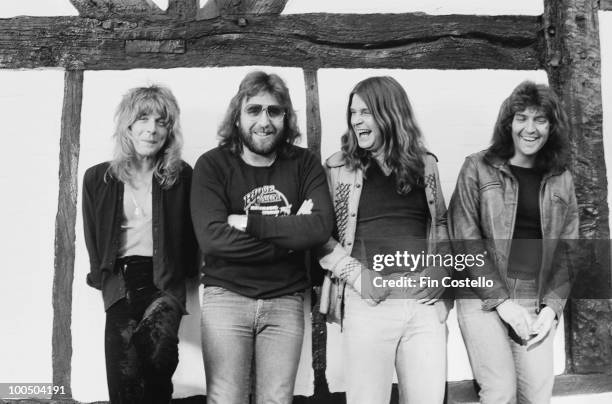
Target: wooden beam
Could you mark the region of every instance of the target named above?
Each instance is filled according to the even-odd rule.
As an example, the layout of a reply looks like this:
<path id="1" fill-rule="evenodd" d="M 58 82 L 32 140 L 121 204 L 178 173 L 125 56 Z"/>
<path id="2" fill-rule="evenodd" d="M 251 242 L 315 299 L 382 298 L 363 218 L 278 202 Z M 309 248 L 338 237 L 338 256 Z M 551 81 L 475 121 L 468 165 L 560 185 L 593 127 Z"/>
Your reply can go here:
<path id="1" fill-rule="evenodd" d="M 307 69 L 304 72 L 306 96 L 307 143 L 308 149 L 317 155 L 321 160 L 321 124 L 319 100 L 317 70 Z"/>
<path id="2" fill-rule="evenodd" d="M 119 18 L 129 16 L 145 16 L 155 14 L 161 15 L 165 13 L 152 0 L 69 0 L 77 10 L 81 17 L 100 18 L 108 18 L 115 17 Z"/>
<path id="3" fill-rule="evenodd" d="M 257 14 L 261 15 L 266 14 L 270 14 L 277 15 L 281 13 L 285 7 L 288 0 L 242 0 L 240 3 L 239 13 L 246 14 Z"/>
<path id="4" fill-rule="evenodd" d="M 612 0 L 600 0 L 600 9 L 603 10 L 608 11 L 612 11 Z"/>
<path id="5" fill-rule="evenodd" d="M 283 10 L 288 0 L 209 0 L 202 7 L 198 13 L 198 19 L 212 19 L 221 16 L 234 16 L 257 15 L 279 15 Z"/>
<path id="6" fill-rule="evenodd" d="M 575 395 L 583 395 L 607 393 L 612 392 L 612 379 L 609 375 L 601 374 L 576 375 L 575 373 L 555 376 L 553 392 L 553 397 L 565 397 Z M 478 397 L 473 380 L 458 381 L 448 382 L 448 403 L 470 403 L 478 404 Z"/>
<path id="7" fill-rule="evenodd" d="M 0 20 L 0 68 L 23 68 L 62 67 L 70 69 L 117 70 L 140 68 L 160 68 L 259 65 L 291 66 L 314 69 L 319 68 L 401 68 L 474 69 L 478 68 L 505 69 L 536 69 L 540 67 L 538 38 L 542 27 L 538 16 L 488 16 L 400 14 L 345 15 L 335 14 L 304 14 L 300 15 L 258 16 L 236 19 L 223 18 L 189 22 L 166 19 L 153 21 L 101 20 L 76 17 L 19 17 Z M 151 48 L 162 49 L 164 41 L 184 41 L 184 52 L 158 52 L 147 53 L 128 45 L 133 41 L 159 41 L 161 46 Z"/>
<path id="8" fill-rule="evenodd" d="M 59 189 L 58 208 L 55 224 L 55 251 L 52 302 L 53 311 L 52 352 L 53 385 L 64 387 L 64 394 L 55 396 L 53 398 L 64 398 L 71 397 L 71 370 L 72 348 L 71 325 L 72 301 L 72 286 L 74 274 L 75 248 L 75 236 L 77 193 L 78 164 L 80 144 L 80 129 L 83 80 L 83 71 L 66 71 L 65 76 L 64 96 L 61 123 L 59 167 Z"/>
<path id="9" fill-rule="evenodd" d="M 612 364 L 612 345 L 608 328 L 612 320 L 612 301 L 597 298 L 610 297 L 610 260 L 609 241 L 597 242 L 597 240 L 609 240 L 606 165 L 604 159 L 602 124 L 602 108 L 600 54 L 597 0 L 544 0 L 544 22 L 545 26 L 546 60 L 545 66 L 551 86 L 556 90 L 568 115 L 570 124 L 571 164 L 579 207 L 580 223 L 580 238 L 594 241 L 579 250 L 576 260 L 582 267 L 574 286 L 574 295 L 583 298 L 570 300 L 566 318 L 569 328 L 569 337 L 566 341 L 567 355 L 567 371 L 579 373 L 602 372 L 610 371 Z"/>
<path id="10" fill-rule="evenodd" d="M 173 17 L 178 20 L 193 20 L 196 18 L 199 8 L 199 0 L 169 0 L 168 7 L 166 12 L 169 16 Z"/>

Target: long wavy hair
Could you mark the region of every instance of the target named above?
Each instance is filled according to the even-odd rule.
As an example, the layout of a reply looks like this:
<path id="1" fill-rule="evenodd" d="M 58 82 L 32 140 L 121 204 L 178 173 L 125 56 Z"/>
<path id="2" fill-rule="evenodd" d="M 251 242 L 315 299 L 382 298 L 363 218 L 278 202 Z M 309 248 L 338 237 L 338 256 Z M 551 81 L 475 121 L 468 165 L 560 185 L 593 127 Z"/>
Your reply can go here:
<path id="1" fill-rule="evenodd" d="M 141 116 L 155 113 L 159 115 L 165 122 L 168 133 L 165 143 L 158 153 L 154 165 L 153 174 L 163 189 L 168 189 L 176 182 L 182 165 L 181 154 L 183 139 L 179 121 L 180 111 L 177 100 L 168 88 L 158 85 L 152 85 L 148 87 L 139 87 L 131 89 L 124 95 L 115 113 L 115 129 L 114 136 L 115 142 L 114 157 L 110 164 L 108 174 L 127 184 L 131 181 L 136 153 L 133 143 L 130 137 L 130 129 L 133 123 Z"/>
<path id="2" fill-rule="evenodd" d="M 277 74 L 269 74 L 262 71 L 254 71 L 247 74 L 240 84 L 238 91 L 231 100 L 225 116 L 218 129 L 218 135 L 220 139 L 219 146 L 229 149 L 233 154 L 238 155 L 242 154 L 243 146 L 239 124 L 243 101 L 261 93 L 268 93 L 274 96 L 285 111 L 284 122 L 283 140 L 279 145 L 277 151 L 281 156 L 287 156 L 291 155 L 291 150 L 290 145 L 294 144 L 301 136 L 297 124 L 297 116 L 294 110 L 288 89 L 284 81 Z"/>
<path id="3" fill-rule="evenodd" d="M 569 154 L 568 126 L 566 115 L 556 95 L 549 86 L 542 84 L 536 84 L 531 81 L 524 81 L 516 87 L 508 98 L 502 103 L 494 129 L 491 144 L 486 153 L 507 160 L 514 156 L 515 150 L 512 135 L 512 124 L 515 114 L 529 108 L 533 108 L 543 111 L 549 122 L 549 137 L 542 149 L 537 152 L 534 167 L 543 172 L 564 170 L 567 166 Z"/>
<path id="4" fill-rule="evenodd" d="M 349 96 L 346 116 L 348 129 L 342 137 L 342 151 L 347 165 L 352 169 L 363 168 L 364 176 L 373 159 L 372 152 L 359 147 L 356 135 L 352 126 L 350 109 L 354 95 L 359 95 L 369 109 L 382 135 L 383 145 L 384 161 L 396 176 L 396 191 L 400 194 L 406 194 L 416 185 L 423 186 L 424 164 L 423 157 L 426 152 L 423 142 L 421 132 L 415 120 L 413 111 L 407 95 L 402 86 L 392 77 L 384 76 L 382 77 L 371 77 L 360 82 L 354 87 Z"/>

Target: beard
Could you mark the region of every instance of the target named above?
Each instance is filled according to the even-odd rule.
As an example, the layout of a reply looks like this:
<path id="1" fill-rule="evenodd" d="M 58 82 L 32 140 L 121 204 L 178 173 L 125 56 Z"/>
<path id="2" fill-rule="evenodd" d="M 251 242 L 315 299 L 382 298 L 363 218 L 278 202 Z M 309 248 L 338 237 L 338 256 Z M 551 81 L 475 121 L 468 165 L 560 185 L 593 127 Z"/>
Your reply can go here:
<path id="1" fill-rule="evenodd" d="M 283 133 L 279 133 L 278 131 L 265 137 L 260 137 L 240 127 L 239 129 L 242 142 L 244 147 L 246 147 L 253 153 L 263 156 L 268 156 L 276 152 L 279 145 L 284 141 L 284 137 Z"/>

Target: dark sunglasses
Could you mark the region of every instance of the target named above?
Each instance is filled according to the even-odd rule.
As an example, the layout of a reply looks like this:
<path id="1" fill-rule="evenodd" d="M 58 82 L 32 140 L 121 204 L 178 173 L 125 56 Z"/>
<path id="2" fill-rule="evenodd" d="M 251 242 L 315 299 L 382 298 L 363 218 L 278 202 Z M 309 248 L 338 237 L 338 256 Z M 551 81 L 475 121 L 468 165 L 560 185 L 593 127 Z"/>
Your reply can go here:
<path id="1" fill-rule="evenodd" d="M 259 118 L 264 110 L 267 114 L 270 119 L 282 119 L 285 115 L 285 110 L 280 106 L 276 105 L 272 105 L 264 106 L 260 104 L 249 104 L 245 106 L 245 111 L 251 118 Z"/>

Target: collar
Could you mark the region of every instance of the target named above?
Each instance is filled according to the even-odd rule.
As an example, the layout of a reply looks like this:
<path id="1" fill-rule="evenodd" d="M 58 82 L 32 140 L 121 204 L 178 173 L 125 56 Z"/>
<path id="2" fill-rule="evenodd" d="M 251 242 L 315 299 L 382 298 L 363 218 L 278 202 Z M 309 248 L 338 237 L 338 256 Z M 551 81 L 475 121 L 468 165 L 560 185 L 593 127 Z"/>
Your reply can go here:
<path id="1" fill-rule="evenodd" d="M 484 150 L 479 153 L 483 153 L 483 159 L 486 163 L 495 168 L 507 174 L 512 175 L 510 171 L 509 165 L 509 161 L 498 156 L 488 152 L 488 150 Z M 544 180 L 556 175 L 560 175 L 566 170 L 560 169 L 554 169 L 543 174 L 542 178 Z"/>

